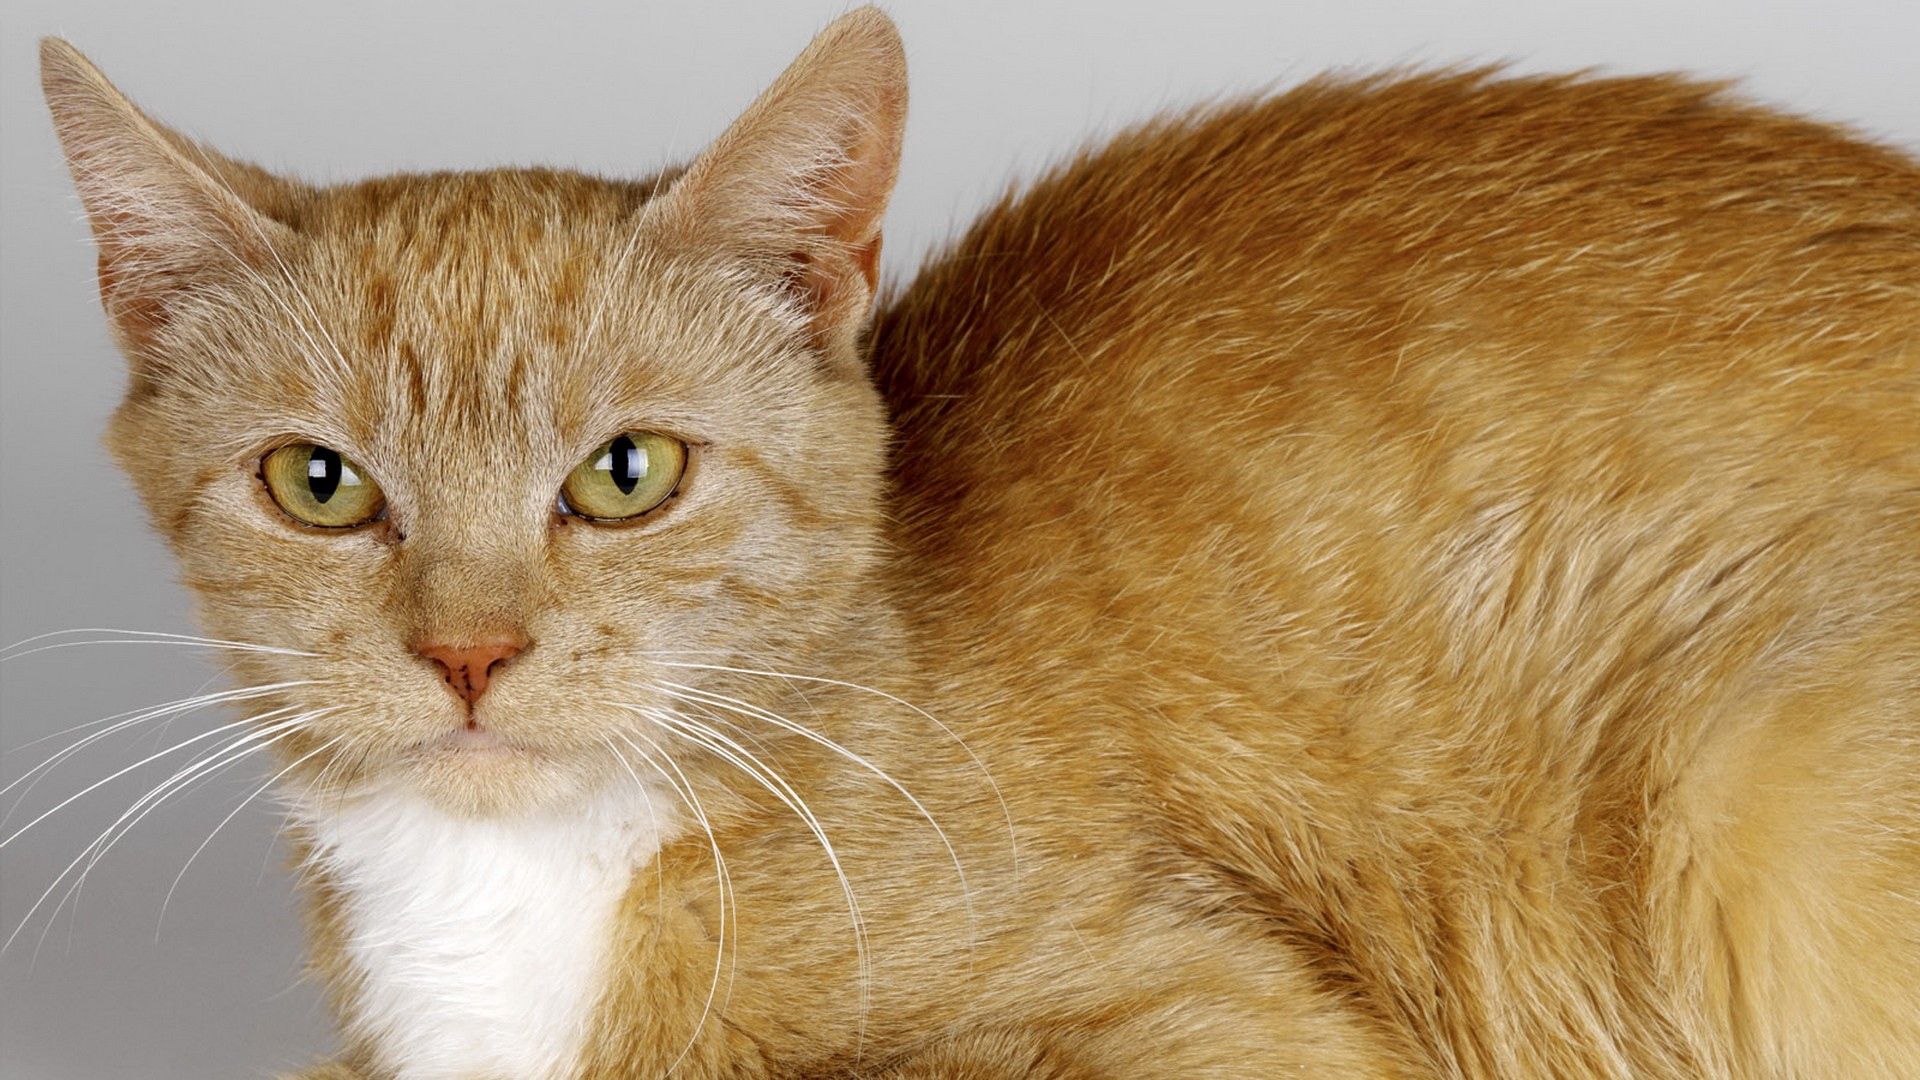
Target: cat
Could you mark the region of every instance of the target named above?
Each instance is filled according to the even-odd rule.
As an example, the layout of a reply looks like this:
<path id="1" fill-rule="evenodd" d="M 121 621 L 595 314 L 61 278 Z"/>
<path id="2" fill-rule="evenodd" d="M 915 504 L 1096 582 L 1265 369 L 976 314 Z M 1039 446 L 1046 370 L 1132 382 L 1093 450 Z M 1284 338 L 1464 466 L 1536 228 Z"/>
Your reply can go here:
<path id="1" fill-rule="evenodd" d="M 46 95 L 99 246 L 101 299 L 132 374 L 109 441 L 179 559 L 207 632 L 231 642 L 259 724 L 249 737 L 279 755 L 317 972 L 330 992 L 344 1048 L 309 1080 L 680 1077 L 1879 1077 L 1920 1074 L 1920 162 L 1683 78 L 1517 77 L 1479 70 L 1318 79 L 1280 94 L 1158 119 L 1081 154 L 995 206 L 901 291 L 876 297 L 882 218 L 897 171 L 906 102 L 904 50 L 888 17 L 869 7 L 836 20 L 719 139 L 684 168 L 629 182 L 538 168 L 396 176 L 320 189 L 224 157 L 147 119 L 69 44 L 43 43 Z"/>

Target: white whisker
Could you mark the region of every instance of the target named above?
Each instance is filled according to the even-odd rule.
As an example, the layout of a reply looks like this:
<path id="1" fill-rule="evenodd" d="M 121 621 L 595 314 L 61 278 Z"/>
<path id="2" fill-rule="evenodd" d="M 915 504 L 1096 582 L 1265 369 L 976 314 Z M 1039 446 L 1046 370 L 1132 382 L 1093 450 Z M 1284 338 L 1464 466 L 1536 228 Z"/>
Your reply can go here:
<path id="1" fill-rule="evenodd" d="M 267 696 L 285 689 L 314 684 L 310 679 L 200 694 L 155 706 L 149 706 L 81 724 L 22 744 L 16 750 L 104 723 L 112 725 L 76 741 L 0 788 L 0 796 L 26 781 L 28 786 L 0 820 L 3 824 L 36 784 L 35 775 L 49 772 L 63 761 L 93 743 L 130 727 L 164 717 L 176 717 L 212 705 Z"/>
<path id="2" fill-rule="evenodd" d="M 108 783 L 151 762 L 202 740 L 237 727 L 291 712 L 294 708 L 289 706 L 220 726 L 190 737 L 118 770 L 75 793 L 41 814 L 0 841 L 0 850 L 45 819 L 80 798 Z"/>
<path id="3" fill-rule="evenodd" d="M 878 688 L 831 677 L 805 675 L 768 669 L 744 668 L 718 664 L 660 659 L 662 666 L 678 667 L 782 679 L 802 683 L 836 686 L 873 695 L 910 710 L 935 726 L 965 752 L 992 790 L 1001 810 L 1008 834 L 1012 871 L 1017 879 L 1019 864 L 1017 834 L 1009 807 L 990 769 L 962 737 L 949 726 L 918 705 Z M 685 652 L 670 652 L 666 655 L 685 655 Z"/>
<path id="4" fill-rule="evenodd" d="M 166 913 L 172 896 L 199 854 L 204 851 L 225 826 L 249 804 L 299 766 L 343 741 L 346 736 L 339 736 L 303 755 L 267 779 L 242 800 L 211 830 L 206 838 L 189 856 L 167 890 L 156 921 L 155 942 L 159 940 Z"/>
<path id="5" fill-rule="evenodd" d="M 281 279 L 305 309 L 312 322 L 312 329 L 317 331 L 331 349 L 336 365 L 332 373 L 335 379 L 343 379 L 352 367 L 307 294 L 299 285 L 286 261 L 263 227 L 260 218 L 246 213 L 244 219 L 279 270 Z M 284 300 L 253 267 L 249 261 L 242 258 L 216 236 L 215 240 L 235 263 L 258 282 L 263 290 L 294 320 L 295 328 L 318 353 L 319 347 L 307 327 L 299 325 L 299 319 Z M 243 207 L 249 205 L 226 181 L 219 167 L 206 158 L 201 147 L 189 144 L 189 149 L 202 159 L 206 176 Z"/>
<path id="6" fill-rule="evenodd" d="M 809 728 L 771 711 L 726 695 L 672 682 L 664 682 L 655 688 L 677 699 L 702 701 L 743 715 L 762 720 L 799 735 L 849 760 L 881 779 L 907 800 L 934 831 L 948 853 L 956 873 L 971 926 L 977 926 L 970 888 L 961 859 L 946 832 L 923 803 L 890 774 L 864 757 Z"/>
<path id="7" fill-rule="evenodd" d="M 610 299 L 614 293 L 615 278 L 625 270 L 635 248 L 643 220 L 662 189 L 668 171 L 664 169 L 654 177 L 654 182 L 645 202 L 636 207 L 622 247 L 602 275 L 605 280 L 581 338 L 581 345 L 574 351 L 581 356 L 594 356 L 593 347 Z M 677 140 L 678 128 L 668 142 L 670 160 L 673 145 Z"/>
<path id="8" fill-rule="evenodd" d="M 126 810 L 97 837 L 80 851 L 71 862 L 66 865 L 29 909 L 21 921 L 0 947 L 0 954 L 4 954 L 9 949 L 20 933 L 31 921 L 34 915 L 69 873 L 92 853 L 104 843 L 110 843 L 108 839 L 122 823 L 133 817 L 135 825 L 143 814 L 135 816 L 137 811 L 154 799 L 157 794 L 164 799 L 164 793 L 174 789 L 183 776 L 195 775 L 197 770 L 203 770 L 203 766 L 215 759 L 223 759 L 241 744 L 271 733 L 274 737 L 265 743 L 256 743 L 248 747 L 242 754 L 250 753 L 267 745 L 292 731 L 294 727 L 306 722 L 308 716 L 302 715 L 289 719 L 276 721 L 257 731 L 240 736 L 174 774 Z M 229 729 L 234 726 L 255 722 L 270 714 L 264 714 L 260 717 L 254 717 L 215 729 L 213 732 L 203 733 L 188 741 L 194 741 L 216 732 Z M 138 764 L 143 764 L 187 744 L 183 742 L 169 749 L 129 768 L 137 767 Z M 284 713 L 288 710 L 283 709 L 274 712 Z M 62 897 L 62 906 L 66 902 L 66 898 Z M 44 931 L 40 940 L 44 941 Z M 48 924 L 49 928 L 52 924 L 51 919 Z M 104 848 L 100 851 L 104 855 Z M 71 888 L 68 895 L 72 895 Z M 57 917 L 57 908 L 54 915 Z"/>
<path id="9" fill-rule="evenodd" d="M 861 987 L 862 1025 L 869 999 L 870 972 L 865 921 L 852 886 L 839 855 L 818 818 L 797 791 L 775 770 L 736 742 L 711 727 L 674 714 L 636 706 L 623 706 L 719 756 L 752 778 L 797 815 L 810 830 L 826 855 L 842 888 L 854 932 Z"/>
<path id="10" fill-rule="evenodd" d="M 732 912 L 737 924 L 737 909 L 733 896 L 732 883 L 717 838 L 689 779 L 663 750 L 643 734 L 635 732 L 657 750 L 679 778 L 677 783 L 655 759 L 632 742 L 623 731 L 614 734 L 665 779 L 689 806 L 708 838 L 716 872 L 716 883 L 719 890 L 720 912 L 714 971 L 706 1001 L 686 1045 L 664 1072 L 670 1076 L 695 1045 L 711 1012 L 720 981 L 720 970 L 725 959 L 731 954 L 734 964 L 728 975 L 728 995 L 730 999 L 734 974 L 737 969 L 737 940 L 733 954 L 728 952 L 727 922 Z M 639 784 L 639 777 L 615 747 L 613 752 Z"/>
<path id="11" fill-rule="evenodd" d="M 333 710 L 322 709 L 278 721 L 258 731 L 244 734 L 179 770 L 128 809 L 128 814 L 139 811 L 132 819 L 90 857 L 69 892 L 76 902 L 90 873 L 111 849 L 147 816 L 169 798 L 195 788 L 232 767 L 257 750 L 273 744 L 303 725 Z M 255 745 L 255 741 L 267 735 L 275 736 Z M 49 921 L 59 913 L 58 905 Z"/>
<path id="12" fill-rule="evenodd" d="M 701 702 L 681 699 L 679 704 L 688 708 L 715 725 L 720 726 L 766 753 L 773 754 L 774 748 L 760 734 L 731 715 L 716 710 Z"/>
<path id="13" fill-rule="evenodd" d="M 164 632 L 107 628 L 71 628 L 34 635 L 0 648 L 0 661 L 15 659 L 48 649 L 87 645 L 126 644 L 167 644 L 188 647 L 217 648 L 301 657 L 313 657 L 319 654 L 289 648 L 230 640 Z M 23 647 L 54 638 L 78 634 L 110 634 L 118 637 L 69 642 L 59 642 L 19 652 Z"/>
<path id="14" fill-rule="evenodd" d="M 643 782 L 606 735 L 598 735 L 599 740 L 607 747 L 614 758 L 621 762 L 636 783 L 648 815 L 650 832 L 657 838 L 665 835 L 661 828 L 656 808 L 647 785 Z M 657 919 L 662 923 L 665 918 L 665 900 L 666 884 L 663 866 L 657 852 L 653 861 L 656 877 Z"/>

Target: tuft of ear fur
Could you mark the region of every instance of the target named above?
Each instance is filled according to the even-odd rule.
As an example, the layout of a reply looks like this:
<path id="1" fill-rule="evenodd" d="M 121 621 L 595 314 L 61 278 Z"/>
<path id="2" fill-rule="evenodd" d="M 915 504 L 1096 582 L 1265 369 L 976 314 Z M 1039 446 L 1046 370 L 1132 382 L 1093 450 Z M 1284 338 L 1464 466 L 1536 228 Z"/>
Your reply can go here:
<path id="1" fill-rule="evenodd" d="M 177 304 L 216 276 L 266 264 L 289 228 L 259 211 L 239 194 L 244 191 L 268 202 L 285 186 L 256 168 L 225 159 L 148 118 L 70 43 L 51 36 L 40 41 L 41 77 L 46 100 L 99 249 L 99 279 L 102 303 L 137 374 Z"/>
<path id="2" fill-rule="evenodd" d="M 851 357 L 874 300 L 881 242 L 881 221 L 897 176 L 907 97 L 905 55 L 892 19 L 876 8 L 864 6 L 834 21 L 677 181 L 657 210 L 696 241 L 716 246 L 750 263 L 766 279 L 788 291 L 803 311 L 816 346 L 832 358 Z"/>

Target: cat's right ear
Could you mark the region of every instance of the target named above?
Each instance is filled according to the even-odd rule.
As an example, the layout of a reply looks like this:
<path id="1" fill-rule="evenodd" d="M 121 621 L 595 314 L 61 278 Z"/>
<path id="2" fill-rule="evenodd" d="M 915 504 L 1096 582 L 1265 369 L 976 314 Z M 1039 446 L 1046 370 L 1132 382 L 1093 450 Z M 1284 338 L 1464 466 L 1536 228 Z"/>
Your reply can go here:
<path id="1" fill-rule="evenodd" d="M 225 160 L 145 116 L 74 46 L 51 36 L 40 42 L 42 84 L 53 121 L 95 236 L 99 254 L 99 283 L 103 305 L 125 350 L 137 366 L 181 302 L 207 281 L 243 268 L 268 265 L 275 245 L 291 234 L 287 227 L 260 212 L 235 192 L 235 181 L 250 172 L 258 183 L 268 182 L 260 171 Z"/>

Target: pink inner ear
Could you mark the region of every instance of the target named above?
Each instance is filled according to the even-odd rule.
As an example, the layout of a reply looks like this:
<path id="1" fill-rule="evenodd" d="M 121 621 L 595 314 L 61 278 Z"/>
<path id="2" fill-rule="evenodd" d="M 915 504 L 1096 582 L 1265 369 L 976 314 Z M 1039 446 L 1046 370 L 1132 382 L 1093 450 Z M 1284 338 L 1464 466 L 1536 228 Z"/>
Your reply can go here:
<path id="1" fill-rule="evenodd" d="M 877 278 L 883 238 L 878 232 L 864 244 L 857 246 L 853 254 L 855 264 L 865 281 L 870 296 L 877 290 Z"/>
<path id="2" fill-rule="evenodd" d="M 878 232 L 864 242 L 830 248 L 825 254 L 800 250 L 791 251 L 788 256 L 794 265 L 785 278 L 786 286 L 814 317 L 816 344 L 823 344 L 831 335 L 831 328 L 838 319 L 861 317 L 876 292 L 882 237 Z M 853 288 L 855 273 L 865 288 Z"/>
<path id="3" fill-rule="evenodd" d="M 146 347 L 166 322 L 167 312 L 164 290 L 154 288 L 134 289 L 125 287 L 124 252 L 116 251 L 112 243 L 102 243 L 97 262 L 97 281 L 102 308 L 111 316 L 130 345 Z"/>
<path id="4" fill-rule="evenodd" d="M 877 227 L 891 189 L 897 164 L 895 152 L 877 132 L 873 137 L 850 146 L 850 162 L 829 180 L 839 209 L 823 216 L 818 227 L 827 240 L 823 250 L 793 252 L 791 256 L 798 265 L 788 282 L 815 316 L 816 336 L 823 341 L 831 336 L 830 326 L 840 320 L 860 321 L 876 293 L 882 237 Z"/>
<path id="5" fill-rule="evenodd" d="M 98 249 L 97 280 L 102 305 L 128 344 L 140 349 L 152 344 L 171 316 L 171 307 L 196 278 L 217 272 L 218 265 L 235 259 L 250 260 L 257 255 L 258 236 L 224 219 L 226 208 L 216 205 L 171 230 L 111 210 L 95 214 L 95 232 Z"/>
<path id="6" fill-rule="evenodd" d="M 789 286 L 816 310 L 825 309 L 848 282 L 845 270 L 850 269 L 859 275 L 869 296 L 876 290 L 880 255 L 882 247 L 882 236 L 877 233 L 864 242 L 846 246 L 822 259 L 807 251 L 795 250 L 788 256 L 796 267 L 788 276 Z M 843 260 L 850 266 L 843 268 L 828 267 L 824 262 L 839 262 Z"/>

